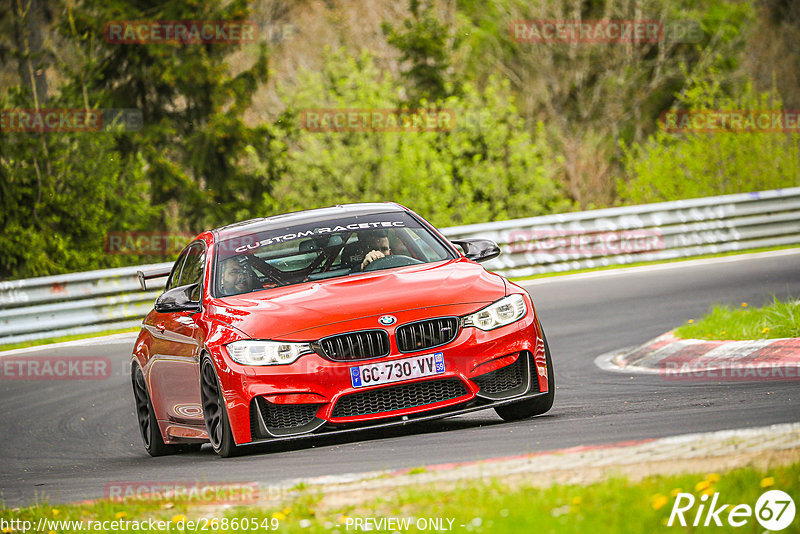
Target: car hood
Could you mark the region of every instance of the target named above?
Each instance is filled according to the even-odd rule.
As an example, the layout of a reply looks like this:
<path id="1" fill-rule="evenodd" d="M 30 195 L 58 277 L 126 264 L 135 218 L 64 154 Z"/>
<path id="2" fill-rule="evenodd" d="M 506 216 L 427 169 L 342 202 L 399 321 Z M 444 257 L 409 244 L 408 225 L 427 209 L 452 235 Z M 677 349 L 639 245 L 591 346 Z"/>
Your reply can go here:
<path id="1" fill-rule="evenodd" d="M 304 330 L 369 317 L 418 309 L 459 304 L 476 304 L 475 308 L 503 297 L 506 293 L 505 281 L 501 276 L 486 271 L 482 266 L 463 258 L 457 260 L 378 271 L 260 291 L 239 296 L 212 299 L 206 311 L 215 319 L 238 329 L 255 339 L 279 339 Z"/>

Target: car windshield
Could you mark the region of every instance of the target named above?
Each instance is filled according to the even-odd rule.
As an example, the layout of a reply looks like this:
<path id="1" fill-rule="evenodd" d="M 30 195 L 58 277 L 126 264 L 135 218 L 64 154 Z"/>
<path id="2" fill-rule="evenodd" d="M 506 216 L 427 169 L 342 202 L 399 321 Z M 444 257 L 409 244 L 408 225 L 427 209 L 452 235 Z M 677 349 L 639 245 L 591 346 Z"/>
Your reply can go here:
<path id="1" fill-rule="evenodd" d="M 455 258 L 454 254 L 425 227 L 407 213 L 392 212 L 347 217 L 273 228 L 221 241 L 215 248 L 214 283 L 214 296 L 229 296 L 265 289 L 383 269 L 442 261 Z"/>

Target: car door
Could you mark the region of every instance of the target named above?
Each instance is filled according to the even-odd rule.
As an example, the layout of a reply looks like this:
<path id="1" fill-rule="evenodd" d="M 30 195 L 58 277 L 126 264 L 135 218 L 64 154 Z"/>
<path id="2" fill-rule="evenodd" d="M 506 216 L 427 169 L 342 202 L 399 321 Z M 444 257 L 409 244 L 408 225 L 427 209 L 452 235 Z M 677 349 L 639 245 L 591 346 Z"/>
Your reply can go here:
<path id="1" fill-rule="evenodd" d="M 149 316 L 148 327 L 154 339 L 153 350 L 148 371 L 152 397 L 157 416 L 162 419 L 162 427 L 167 435 L 186 437 L 198 437 L 197 430 L 204 428 L 199 387 L 199 358 L 203 342 L 203 331 L 197 323 L 201 312 L 182 311 L 164 313 L 154 312 Z M 171 274 L 167 289 L 198 284 L 192 300 L 202 301 L 206 248 L 204 242 L 196 241 L 189 245 L 181 255 L 184 259 L 179 271 Z"/>

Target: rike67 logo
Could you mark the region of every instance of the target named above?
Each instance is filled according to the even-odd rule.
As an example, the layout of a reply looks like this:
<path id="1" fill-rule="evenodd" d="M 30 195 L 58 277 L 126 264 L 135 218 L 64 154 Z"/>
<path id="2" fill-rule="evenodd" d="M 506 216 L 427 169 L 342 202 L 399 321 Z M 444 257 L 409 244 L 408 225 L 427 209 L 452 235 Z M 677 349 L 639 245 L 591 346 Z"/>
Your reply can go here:
<path id="1" fill-rule="evenodd" d="M 734 506 L 730 504 L 724 504 L 719 501 L 720 493 L 714 493 L 709 503 L 709 496 L 705 494 L 701 495 L 698 501 L 692 493 L 678 493 L 667 523 L 668 527 L 677 524 L 686 527 L 690 521 L 692 526 L 722 526 L 726 524 L 732 527 L 741 527 L 747 524 L 754 516 L 758 523 L 765 529 L 769 531 L 779 531 L 785 529 L 793 523 L 796 512 L 794 500 L 786 493 L 779 490 L 771 490 L 762 494 L 753 507 L 747 504 L 739 504 Z"/>

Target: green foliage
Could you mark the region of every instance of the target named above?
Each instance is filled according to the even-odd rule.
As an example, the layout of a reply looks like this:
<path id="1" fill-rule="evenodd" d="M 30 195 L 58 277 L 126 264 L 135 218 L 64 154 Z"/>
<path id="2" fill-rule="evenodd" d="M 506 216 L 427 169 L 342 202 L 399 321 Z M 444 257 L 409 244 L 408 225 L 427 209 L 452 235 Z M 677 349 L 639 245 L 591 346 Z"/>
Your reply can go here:
<path id="1" fill-rule="evenodd" d="M 104 253 L 104 237 L 107 232 L 147 228 L 152 222 L 154 211 L 150 206 L 144 163 L 137 155 L 123 156 L 116 150 L 117 142 L 113 131 L 45 134 L 0 132 L 0 175 L 3 185 L 0 191 L 0 226 L 4 229 L 0 234 L 0 278 L 17 278 L 116 266 L 126 263 L 143 263 L 151 258 L 113 256 Z M 0 108 L 34 108 L 23 94 L 15 93 L 10 99 L 0 100 Z M 70 105 L 51 100 L 50 106 L 66 108 Z"/>
<path id="2" fill-rule="evenodd" d="M 452 84 L 448 82 L 450 65 L 451 41 L 449 30 L 435 15 L 433 1 L 423 3 L 419 0 L 409 0 L 410 17 L 404 20 L 401 28 L 395 28 L 387 22 L 382 23 L 382 31 L 387 37 L 387 42 L 401 51 L 401 61 L 410 64 L 402 75 L 407 81 L 408 101 L 416 106 L 421 100 L 434 101 L 442 99 L 453 93 Z"/>
<path id="3" fill-rule="evenodd" d="M 256 211 L 263 195 L 270 187 L 270 175 L 256 175 L 241 162 L 245 149 L 261 151 L 273 135 L 269 124 L 253 127 L 245 125 L 243 114 L 249 107 L 256 89 L 267 80 L 267 49 L 264 43 L 249 45 L 248 56 L 253 58 L 250 66 L 237 74 L 232 73 L 225 59 L 239 48 L 237 44 L 156 44 L 122 45 L 104 42 L 102 34 L 106 22 L 116 20 L 181 20 L 236 21 L 247 20 L 250 13 L 247 0 L 197 2 L 190 0 L 172 1 L 148 8 L 145 15 L 136 0 L 117 0 L 110 2 L 92 0 L 79 4 L 62 23 L 61 32 L 71 36 L 85 58 L 97 58 L 90 65 L 90 74 L 85 82 L 90 93 L 100 95 L 105 107 L 142 109 L 144 126 L 122 149 L 126 154 L 140 153 L 147 163 L 153 204 L 163 209 L 170 204 L 178 204 L 173 215 L 164 214 L 160 224 L 165 228 L 197 231 L 228 222 L 234 217 Z M 72 83 L 65 91 L 81 89 L 80 85 Z"/>
<path id="4" fill-rule="evenodd" d="M 458 0 L 458 35 L 463 36 L 455 56 L 460 76 L 480 86 L 498 72 L 511 81 L 522 115 L 533 132 L 539 120 L 546 124 L 551 145 L 564 158 L 559 172 L 568 195 L 583 208 L 608 206 L 616 200 L 615 179 L 620 173 L 621 154 L 616 141 L 640 142 L 656 129 L 656 118 L 673 104 L 676 97 L 696 75 L 716 66 L 723 82 L 736 71 L 746 43 L 748 29 L 754 27 L 755 11 L 747 2 L 728 2 L 724 0 L 653 0 L 608 2 L 603 0 L 588 0 L 583 2 L 503 0 L 488 3 L 475 0 Z M 668 36 L 657 42 L 637 43 L 532 43 L 515 41 L 512 23 L 523 20 L 659 20 Z M 693 43 L 670 39 L 671 29 L 696 22 L 702 30 L 699 42 Z"/>
<path id="5" fill-rule="evenodd" d="M 253 152 L 268 160 L 281 158 L 270 123 L 250 128 L 242 119 L 257 88 L 267 79 L 267 51 L 263 44 L 251 48 L 252 65 L 233 75 L 224 59 L 238 47 L 224 44 L 121 44 L 105 42 L 103 32 L 106 22 L 117 20 L 247 20 L 247 0 L 196 2 L 189 0 L 166 3 L 143 12 L 136 0 L 117 0 L 110 2 L 85 1 L 61 7 L 54 31 L 66 50 L 56 51 L 56 69 L 62 82 L 46 108 L 126 108 L 142 111 L 143 128 L 132 132 L 110 131 L 86 133 L 1 133 L 0 160 L 3 229 L 0 244 L 6 252 L 0 259 L 0 278 L 32 276 L 162 260 L 166 258 L 110 255 L 103 250 L 106 233 L 133 230 L 157 231 L 199 230 L 253 215 L 260 207 L 276 175 L 272 164 L 266 173 L 247 165 L 246 155 Z M 35 109 L 30 90 L 21 84 L 2 103 L 2 108 Z"/>
<path id="6" fill-rule="evenodd" d="M 456 118 L 453 130 L 388 132 L 321 132 L 299 131 L 290 146 L 290 157 L 286 174 L 274 187 L 275 200 L 287 209 L 300 209 L 356 201 L 396 201 L 422 213 L 435 224 L 444 226 L 535 215 L 567 210 L 571 207 L 553 178 L 555 157 L 545 143 L 542 135 L 532 136 L 525 129 L 506 85 L 493 79 L 486 90 L 480 92 L 466 84 L 462 96 L 452 96 L 438 103 L 434 109 L 451 111 Z M 380 72 L 371 56 L 365 53 L 357 58 L 348 57 L 342 49 L 330 53 L 322 70 L 302 73 L 298 92 L 284 96 L 290 113 L 298 114 L 305 109 L 331 108 L 342 109 L 393 109 L 392 101 L 399 88 L 396 81 Z"/>
<path id="7" fill-rule="evenodd" d="M 624 203 L 636 204 L 797 186 L 800 182 L 800 154 L 798 147 L 800 136 L 793 134 L 762 132 L 722 131 L 715 133 L 671 133 L 662 129 L 640 144 L 623 145 L 625 174 L 631 177 L 629 181 L 619 181 L 620 198 Z M 680 98 L 682 108 L 690 110 L 782 110 L 778 95 L 763 94 L 757 96 L 748 83 L 740 92 L 738 97 L 725 96 L 718 83 L 701 80 L 691 87 Z"/>

